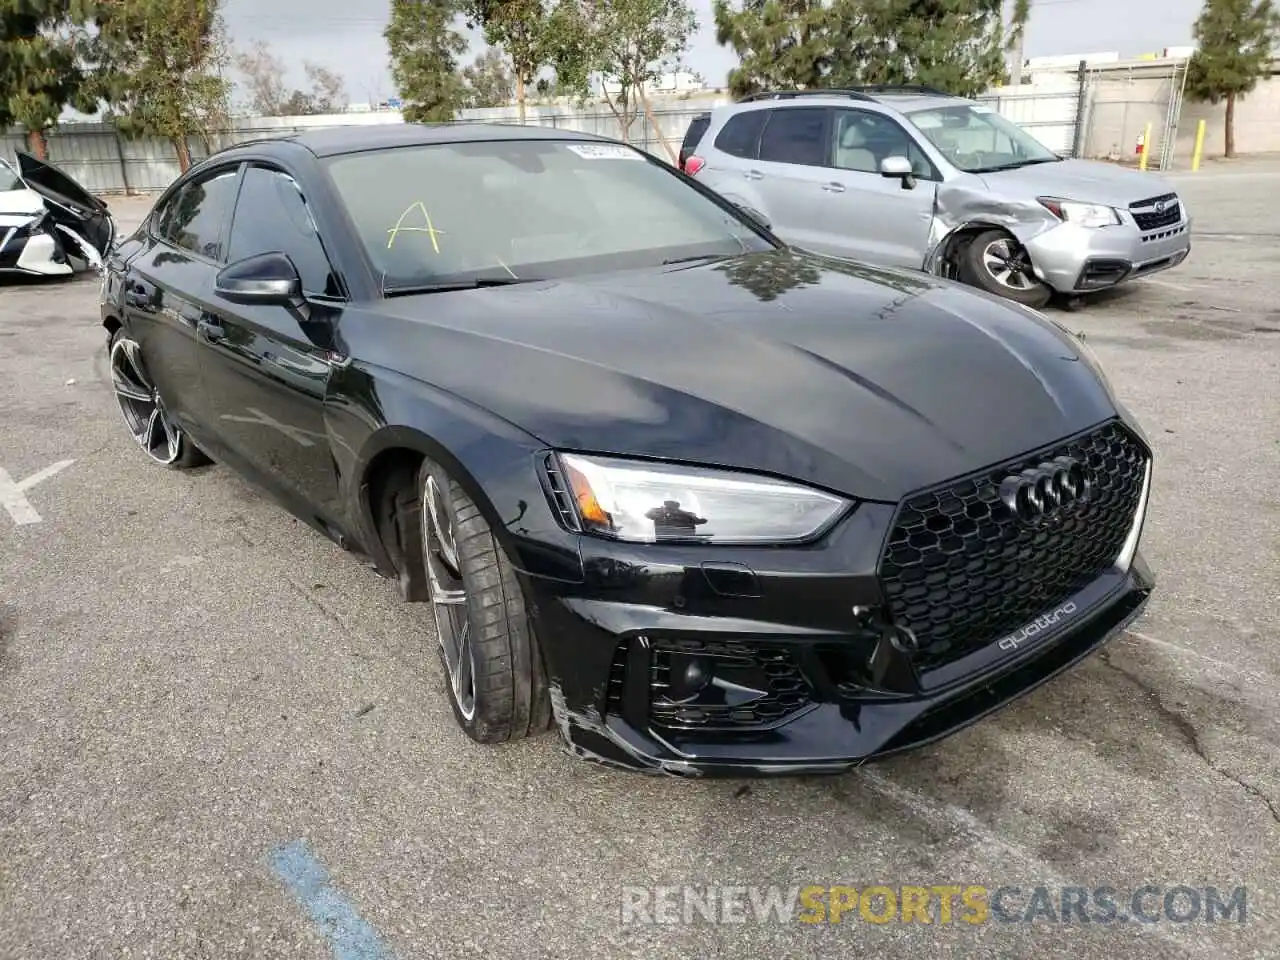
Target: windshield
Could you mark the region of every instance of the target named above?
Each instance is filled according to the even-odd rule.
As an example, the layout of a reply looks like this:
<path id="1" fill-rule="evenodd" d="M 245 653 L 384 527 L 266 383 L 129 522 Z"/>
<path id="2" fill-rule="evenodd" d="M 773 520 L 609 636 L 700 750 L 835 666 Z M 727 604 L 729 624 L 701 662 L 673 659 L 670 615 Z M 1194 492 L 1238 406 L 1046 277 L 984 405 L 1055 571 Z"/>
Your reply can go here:
<path id="1" fill-rule="evenodd" d="M 574 276 L 771 249 L 773 245 L 738 218 L 638 151 L 618 144 L 564 141 L 503 141 L 436 144 L 358 153 L 331 159 L 328 171 L 387 292 L 476 281 L 510 282 Z"/>
<path id="2" fill-rule="evenodd" d="M 2 192 L 27 189 L 25 185 L 6 161 L 0 159 L 0 192 Z"/>
<path id="3" fill-rule="evenodd" d="M 1061 159 L 1023 129 L 991 108 L 980 105 L 964 105 L 908 113 L 908 118 L 924 135 L 957 169 L 973 174 L 1056 161 Z"/>

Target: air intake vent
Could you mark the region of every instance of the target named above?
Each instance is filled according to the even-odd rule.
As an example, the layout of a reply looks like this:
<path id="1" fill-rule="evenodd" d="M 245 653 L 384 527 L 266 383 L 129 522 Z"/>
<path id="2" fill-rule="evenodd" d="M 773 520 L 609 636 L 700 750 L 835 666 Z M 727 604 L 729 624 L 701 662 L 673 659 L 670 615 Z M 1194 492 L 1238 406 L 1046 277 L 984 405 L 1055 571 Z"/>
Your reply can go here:
<path id="1" fill-rule="evenodd" d="M 554 454 L 548 454 L 543 462 L 554 507 L 565 527 L 575 532 L 581 531 L 578 518 L 570 491 Z"/>

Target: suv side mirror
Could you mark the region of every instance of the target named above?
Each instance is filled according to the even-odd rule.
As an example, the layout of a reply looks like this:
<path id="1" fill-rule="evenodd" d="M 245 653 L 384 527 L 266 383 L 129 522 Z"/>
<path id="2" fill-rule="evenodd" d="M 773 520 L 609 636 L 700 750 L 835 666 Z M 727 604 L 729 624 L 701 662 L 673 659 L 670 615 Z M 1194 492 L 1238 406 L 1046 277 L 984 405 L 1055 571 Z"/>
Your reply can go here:
<path id="1" fill-rule="evenodd" d="M 215 277 L 215 293 L 229 302 L 247 305 L 275 305 L 288 306 L 296 304 L 302 300 L 301 280 L 295 265 L 287 255 L 281 252 L 271 252 L 242 259 L 223 268 Z"/>
<path id="2" fill-rule="evenodd" d="M 771 231 L 771 224 L 767 217 L 753 208 L 744 204 L 734 203 L 735 207 L 748 218 L 767 231 Z"/>
<path id="3" fill-rule="evenodd" d="M 916 184 L 913 167 L 910 160 L 904 156 L 890 156 L 882 160 L 880 166 L 880 172 L 883 177 L 901 179 L 903 189 L 913 189 Z"/>

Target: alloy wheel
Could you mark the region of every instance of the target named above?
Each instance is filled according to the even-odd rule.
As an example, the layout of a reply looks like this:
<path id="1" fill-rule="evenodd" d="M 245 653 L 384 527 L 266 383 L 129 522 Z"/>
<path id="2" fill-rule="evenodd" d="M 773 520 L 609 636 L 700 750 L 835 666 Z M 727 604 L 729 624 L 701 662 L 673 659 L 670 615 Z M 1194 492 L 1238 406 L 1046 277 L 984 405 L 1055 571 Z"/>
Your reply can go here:
<path id="1" fill-rule="evenodd" d="M 1030 275 L 1030 266 L 1021 248 L 1009 239 L 1000 239 L 990 243 L 983 249 L 982 262 L 987 272 L 996 283 L 1013 290 L 1025 292 L 1031 290 L 1038 284 Z"/>
<path id="2" fill-rule="evenodd" d="M 112 346 L 110 358 L 110 372 L 112 383 L 126 423 L 136 442 L 156 462 L 166 465 L 174 464 L 182 452 L 182 432 L 165 411 L 156 389 L 148 377 L 141 361 L 141 351 L 137 342 L 121 337 Z"/>
<path id="3" fill-rule="evenodd" d="M 468 598 L 459 563 L 454 515 L 446 500 L 446 493 L 430 475 L 426 482 L 422 506 L 423 552 L 440 646 L 457 709 L 468 722 L 475 716 L 476 704 L 474 658 L 471 640 L 472 632 L 467 602 Z"/>

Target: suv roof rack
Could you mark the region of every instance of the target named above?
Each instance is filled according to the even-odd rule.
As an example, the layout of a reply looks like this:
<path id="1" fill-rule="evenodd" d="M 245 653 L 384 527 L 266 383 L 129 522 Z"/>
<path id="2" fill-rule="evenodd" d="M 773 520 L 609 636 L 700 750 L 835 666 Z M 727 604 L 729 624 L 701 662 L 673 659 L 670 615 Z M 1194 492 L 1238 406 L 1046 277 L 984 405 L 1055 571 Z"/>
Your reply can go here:
<path id="1" fill-rule="evenodd" d="M 850 89 L 859 92 L 866 93 L 899 94 L 951 97 L 952 95 L 944 91 L 928 86 L 907 84 L 879 84 L 858 86 Z"/>
<path id="2" fill-rule="evenodd" d="M 874 102 L 874 98 L 857 89 L 826 89 L 816 88 L 793 91 L 769 91 L 752 94 L 739 99 L 737 103 L 745 103 L 766 100 L 789 99 L 804 97 L 824 96 L 829 97 L 846 97 L 851 99 Z"/>

